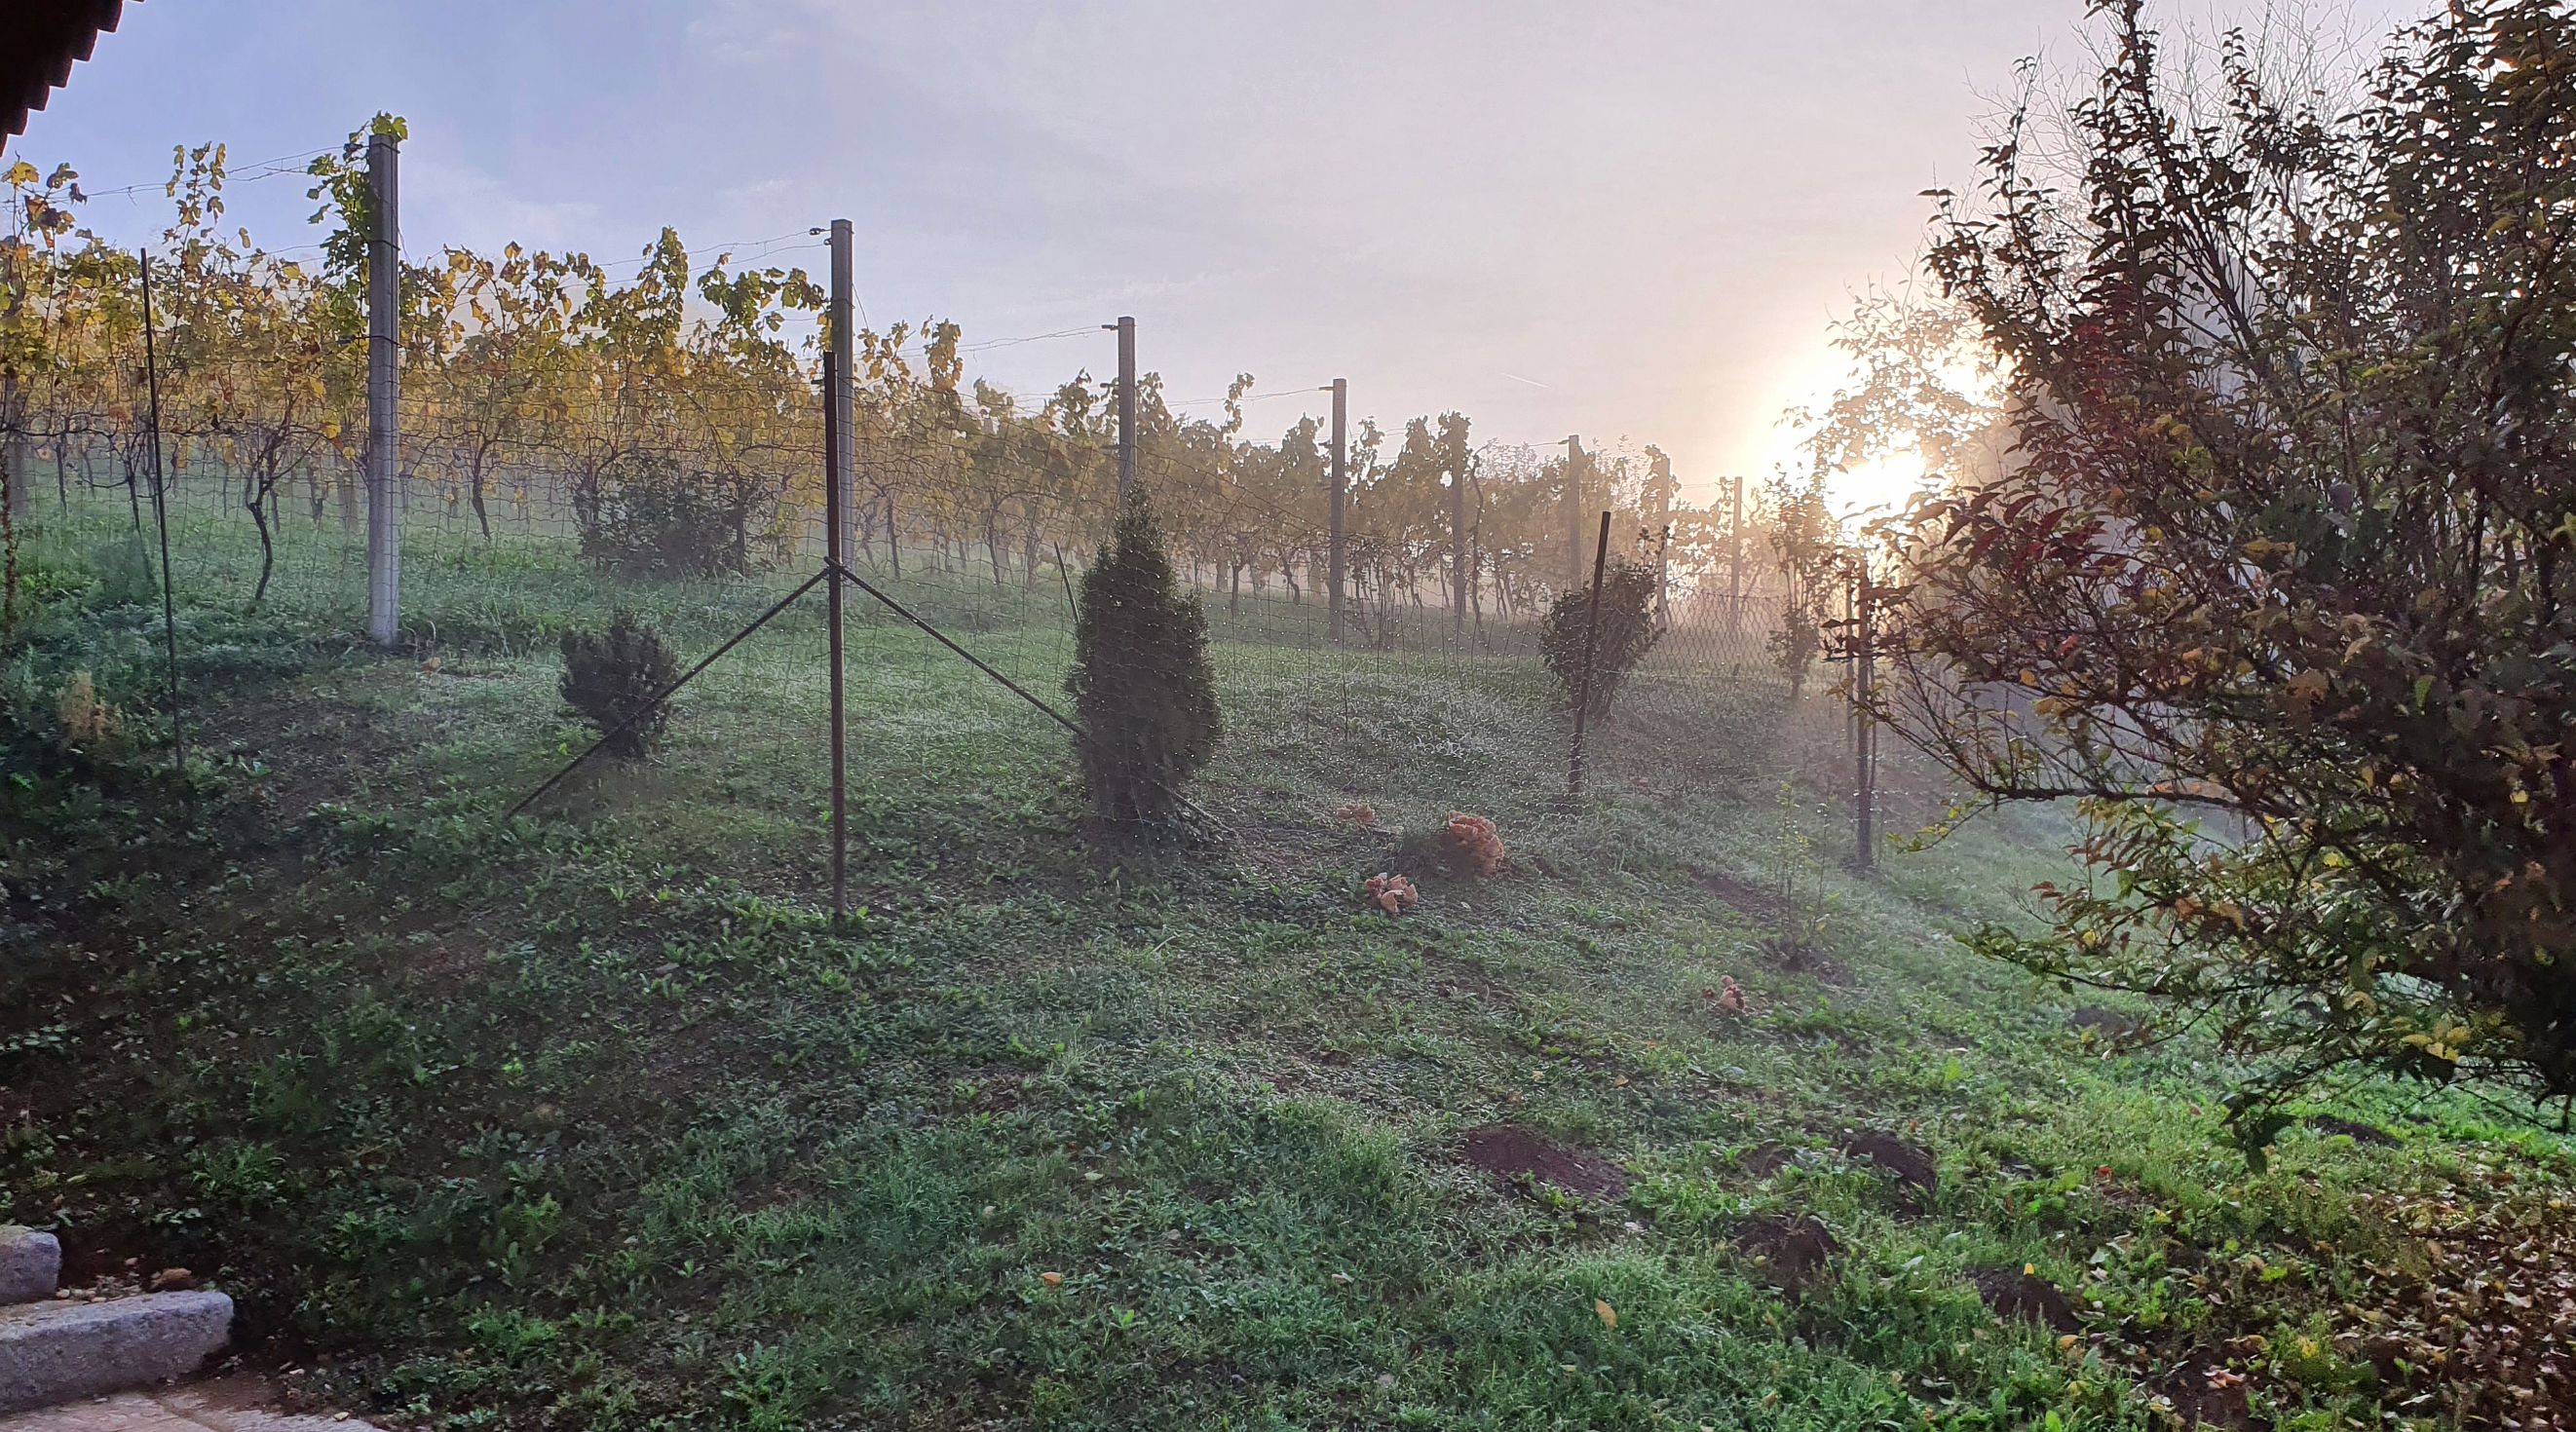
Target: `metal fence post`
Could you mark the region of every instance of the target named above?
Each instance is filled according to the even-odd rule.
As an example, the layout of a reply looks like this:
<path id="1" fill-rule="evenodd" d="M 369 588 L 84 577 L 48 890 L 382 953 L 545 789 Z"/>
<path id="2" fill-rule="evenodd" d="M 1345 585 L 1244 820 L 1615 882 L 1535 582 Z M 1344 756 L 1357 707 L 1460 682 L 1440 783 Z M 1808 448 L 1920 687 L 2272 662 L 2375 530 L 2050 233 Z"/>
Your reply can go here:
<path id="1" fill-rule="evenodd" d="M 1864 871 L 1874 866 L 1875 729 L 1869 704 L 1874 683 L 1873 597 L 1868 559 L 1864 554 L 1859 561 L 1854 603 L 1854 662 L 1855 724 L 1854 728 L 1856 863 Z"/>
<path id="2" fill-rule="evenodd" d="M 149 251 L 137 250 L 149 404 L 148 412 L 154 503 L 164 624 L 165 670 L 173 735 L 173 770 L 184 776 L 186 768 L 185 731 L 175 633 L 175 598 L 167 519 L 167 477 L 162 444 L 161 388 L 157 357 L 156 320 Z"/>
<path id="3" fill-rule="evenodd" d="M 833 911 L 836 923 L 847 914 L 846 751 L 843 579 L 852 542 L 849 527 L 853 515 L 855 443 L 852 376 L 854 283 L 853 226 L 848 219 L 836 219 L 830 224 L 830 339 L 823 370 L 825 388 L 827 620 L 828 624 Z"/>
<path id="4" fill-rule="evenodd" d="M 1656 512 L 1654 520 L 1657 537 L 1655 622 L 1659 628 L 1669 624 L 1669 547 L 1672 534 L 1672 498 L 1675 485 L 1670 457 L 1657 450 L 1649 449 L 1653 453 L 1651 479 L 1655 488 Z"/>
<path id="5" fill-rule="evenodd" d="M 1453 593 L 1452 644 L 1463 644 L 1471 578 L 1468 566 L 1467 522 L 1465 493 L 1470 459 L 1466 450 L 1463 418 L 1449 454 L 1450 478 L 1450 538 Z"/>
<path id="6" fill-rule="evenodd" d="M 836 505 L 837 520 L 827 520 L 827 554 L 833 562 L 846 563 L 856 546 L 855 437 L 852 385 L 855 349 L 854 298 L 854 238 L 851 220 L 835 219 L 829 227 L 830 290 L 828 296 L 829 351 L 835 376 L 826 397 L 832 425 L 828 479 L 834 489 L 826 505 Z M 890 507 L 886 515 L 890 545 L 898 543 Z M 900 576 L 899 546 L 894 559 L 896 575 Z"/>
<path id="7" fill-rule="evenodd" d="M 1575 695 L 1574 724 L 1569 756 L 1569 803 L 1578 803 L 1582 798 L 1585 773 L 1585 752 L 1589 699 L 1596 653 L 1601 599 L 1612 513 L 1606 510 L 1601 513 L 1593 568 L 1583 657 Z"/>
<path id="8" fill-rule="evenodd" d="M 844 663 L 843 553 L 840 535 L 842 512 L 838 419 L 839 373 L 835 355 L 827 349 L 822 358 L 825 495 L 828 652 L 830 817 L 833 920 L 837 922 L 847 916 L 846 771 Z"/>
<path id="9" fill-rule="evenodd" d="M 1136 398 L 1138 384 L 1135 318 L 1122 315 L 1116 323 L 1120 376 L 1117 395 L 1117 417 L 1118 497 L 1122 511 L 1135 486 L 1137 457 Z"/>
<path id="10" fill-rule="evenodd" d="M 1738 474 L 1731 481 L 1731 504 L 1729 524 L 1730 573 L 1727 623 L 1730 637 L 1740 629 L 1744 589 L 1742 525 L 1744 478 Z"/>
<path id="11" fill-rule="evenodd" d="M 1347 429 L 1346 424 L 1347 379 L 1335 378 L 1331 386 L 1332 398 L 1328 544 L 1328 640 L 1337 645 L 1343 641 L 1346 574 Z"/>
<path id="12" fill-rule="evenodd" d="M 401 480 L 397 464 L 399 411 L 398 317 L 399 309 L 398 143 L 391 135 L 377 133 L 368 137 L 367 166 L 372 213 L 367 288 L 369 330 L 367 492 L 368 634 L 379 645 L 392 645 L 398 637 L 401 552 L 400 540 Z"/>
<path id="13" fill-rule="evenodd" d="M 1569 545 L 1568 589 L 1582 580 L 1581 541 L 1584 523 L 1583 484 L 1585 457 L 1578 435 L 1566 438 L 1567 454 L 1563 503 L 1568 523 Z"/>

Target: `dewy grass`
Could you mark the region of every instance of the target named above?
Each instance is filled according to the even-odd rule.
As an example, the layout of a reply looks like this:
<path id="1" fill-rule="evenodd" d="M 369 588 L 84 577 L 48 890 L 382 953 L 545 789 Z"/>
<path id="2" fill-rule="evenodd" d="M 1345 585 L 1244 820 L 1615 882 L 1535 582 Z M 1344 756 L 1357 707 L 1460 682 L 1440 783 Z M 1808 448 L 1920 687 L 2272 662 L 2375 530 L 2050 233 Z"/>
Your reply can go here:
<path id="1" fill-rule="evenodd" d="M 858 622 L 850 649 L 853 872 L 865 915 L 837 930 L 821 915 L 824 695 L 815 618 L 763 635 L 685 695 L 658 760 L 577 779 L 535 819 L 505 826 L 498 813 L 578 746 L 543 634 L 634 604 L 693 656 L 767 587 L 620 588 L 526 552 L 444 559 L 434 542 L 406 565 L 423 646 L 398 660 L 351 654 L 324 586 L 283 580 L 259 622 L 181 579 L 191 630 L 257 658 L 191 668 L 201 763 L 190 805 L 136 770 L 27 765 L 0 807 L 9 892 L 0 980 L 0 1216 L 57 1228 L 83 1278 L 180 1264 L 239 1298 L 248 1355 L 305 1369 L 318 1395 L 437 1427 L 2154 1427 L 2165 1406 L 2278 1427 L 2483 1425 L 2477 1374 L 2419 1372 L 2440 1330 L 2382 1334 L 2471 1281 L 2513 1276 L 2464 1225 L 2530 1215 L 2538 1239 L 2572 1165 L 2556 1140 L 2500 1137 L 2464 1105 L 2365 1087 L 2256 1175 L 2216 1137 L 2224 1056 L 2202 1039 L 2118 1054 L 2070 1024 L 2071 996 L 1963 956 L 1947 938 L 2062 868 L 2044 815 L 1986 822 L 1862 879 L 1821 861 L 1835 910 L 1824 958 L 1783 968 L 1764 951 L 1784 777 L 1802 833 L 1837 851 L 1835 719 L 1801 719 L 1766 677 L 1697 697 L 1647 671 L 1603 730 L 1592 806 L 1561 810 L 1562 736 L 1530 659 L 1341 652 L 1216 633 L 1229 736 L 1201 789 L 1225 828 L 1158 864 L 1096 862 L 1075 837 L 1081 803 L 1060 732 L 905 627 Z M 31 690 L 76 667 L 148 708 L 149 628 L 71 595 L 48 604 L 45 646 L 15 656 Z M 1363 910 L 1357 885 L 1454 808 L 1495 818 L 1514 867 L 1485 882 L 1421 872 L 1422 908 L 1398 920 Z M 913 593 L 1040 690 L 1062 675 L 1061 612 L 924 580 Z M 1615 1182 L 1589 1194 L 1473 1157 L 1494 1127 Z M 1990 1307 L 2024 1277 L 2057 1291 L 2063 1319 Z M 75 565 L 108 524 L 41 538 Z M 1356 801 L 1390 831 L 1336 818 Z"/>

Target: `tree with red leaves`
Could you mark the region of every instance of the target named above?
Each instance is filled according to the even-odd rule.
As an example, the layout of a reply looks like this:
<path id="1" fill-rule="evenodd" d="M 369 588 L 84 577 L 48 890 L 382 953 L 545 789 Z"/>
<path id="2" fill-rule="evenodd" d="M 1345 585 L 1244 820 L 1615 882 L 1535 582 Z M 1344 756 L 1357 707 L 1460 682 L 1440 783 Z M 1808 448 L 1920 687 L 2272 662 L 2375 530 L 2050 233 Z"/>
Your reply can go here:
<path id="1" fill-rule="evenodd" d="M 2146 992 L 2260 1066 L 2230 1108 L 2249 1151 L 2269 1142 L 2283 1097 L 2329 1071 L 2374 1071 L 2470 1085 L 2565 1120 L 2576 1086 L 2576 295 L 2576 12 L 2537 0 L 2466 0 L 2398 35 L 2346 104 L 2272 85 L 2241 34 L 2220 43 L 2211 90 L 2185 93 L 2136 0 L 2105 0 L 2109 58 L 2058 143 L 2037 143 L 2027 105 L 1986 154 L 1979 198 L 1947 196 L 1932 265 L 2010 373 L 2014 455 L 2004 471 L 1926 499 L 1883 530 L 1900 574 L 1880 592 L 1878 716 L 1989 801 L 2073 802 L 2087 879 L 2039 890 L 2055 926 L 2044 939 L 1988 930 L 1980 947 L 2062 982 Z"/>

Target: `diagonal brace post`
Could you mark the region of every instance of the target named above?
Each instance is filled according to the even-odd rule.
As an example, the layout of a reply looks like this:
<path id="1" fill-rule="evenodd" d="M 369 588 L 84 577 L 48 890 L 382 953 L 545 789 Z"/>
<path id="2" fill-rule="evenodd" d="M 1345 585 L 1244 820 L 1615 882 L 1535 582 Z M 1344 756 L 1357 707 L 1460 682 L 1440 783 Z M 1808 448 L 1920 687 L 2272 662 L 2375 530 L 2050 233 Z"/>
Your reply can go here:
<path id="1" fill-rule="evenodd" d="M 685 672 L 648 699 L 516 804 L 504 816 L 505 821 L 519 815 L 647 713 L 659 707 L 684 686 L 819 584 L 832 569 L 826 568 L 815 573 Z"/>

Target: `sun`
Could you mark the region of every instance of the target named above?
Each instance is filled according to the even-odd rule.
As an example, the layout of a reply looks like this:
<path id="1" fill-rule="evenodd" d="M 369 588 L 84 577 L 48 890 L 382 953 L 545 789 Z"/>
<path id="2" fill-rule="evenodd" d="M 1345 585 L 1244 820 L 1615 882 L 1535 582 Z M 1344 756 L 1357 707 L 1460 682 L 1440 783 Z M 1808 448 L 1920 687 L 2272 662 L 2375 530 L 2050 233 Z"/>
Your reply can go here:
<path id="1" fill-rule="evenodd" d="M 1854 532 L 1873 519 L 1901 510 L 1935 480 L 1921 451 L 1911 444 L 1911 434 L 1891 434 L 1887 448 L 1872 458 L 1826 475 L 1827 503 L 1845 528 Z M 1812 348 L 1780 366 L 1791 377 L 1781 385 L 1775 399 L 1780 409 L 1791 413 L 1820 410 L 1838 391 L 1856 379 L 1851 359 L 1820 338 Z M 1765 446 L 1765 466 L 1775 471 L 1802 472 L 1813 459 L 1804 444 L 1812 429 L 1786 418 L 1775 426 Z"/>
<path id="2" fill-rule="evenodd" d="M 1827 476 L 1827 498 L 1837 517 L 1848 527 L 1858 527 L 1875 518 L 1901 510 L 1931 481 L 1927 463 L 1920 451 L 1908 450 L 1887 454 Z"/>

